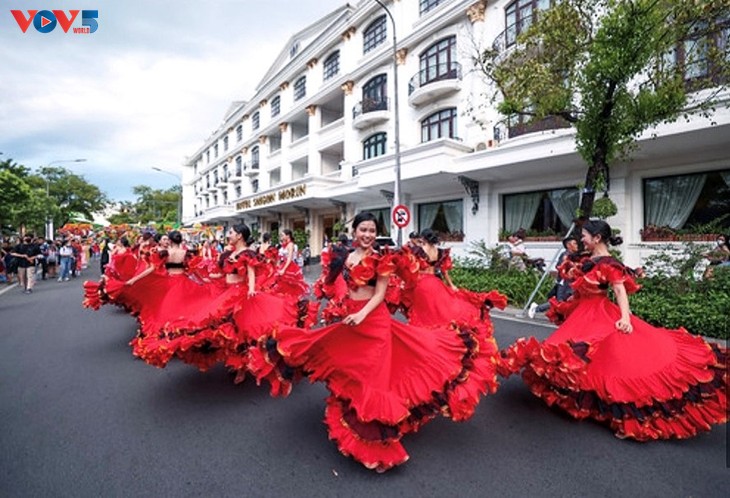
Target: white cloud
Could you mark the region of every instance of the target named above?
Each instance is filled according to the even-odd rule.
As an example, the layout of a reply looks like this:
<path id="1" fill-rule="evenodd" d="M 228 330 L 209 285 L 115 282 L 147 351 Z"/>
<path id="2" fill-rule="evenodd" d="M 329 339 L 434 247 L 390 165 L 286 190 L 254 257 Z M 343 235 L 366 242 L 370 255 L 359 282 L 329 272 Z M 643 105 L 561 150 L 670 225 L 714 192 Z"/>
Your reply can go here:
<path id="1" fill-rule="evenodd" d="M 174 183 L 174 178 L 151 170 L 152 165 L 177 172 L 186 156 L 193 153 L 220 123 L 231 101 L 250 99 L 258 82 L 290 36 L 345 3 L 332 0 L 211 1 L 205 2 L 154 0 L 147 2 L 48 2 L 50 8 L 97 8 L 100 12 L 98 32 L 84 37 L 56 32 L 44 35 L 32 31 L 22 34 L 8 12 L 11 8 L 28 9 L 24 2 L 12 1 L 0 11 L 0 152 L 31 168 L 59 159 L 87 158 L 87 162 L 63 165 L 82 174 L 116 200 L 132 198 L 131 187 L 143 183 L 161 189 Z"/>

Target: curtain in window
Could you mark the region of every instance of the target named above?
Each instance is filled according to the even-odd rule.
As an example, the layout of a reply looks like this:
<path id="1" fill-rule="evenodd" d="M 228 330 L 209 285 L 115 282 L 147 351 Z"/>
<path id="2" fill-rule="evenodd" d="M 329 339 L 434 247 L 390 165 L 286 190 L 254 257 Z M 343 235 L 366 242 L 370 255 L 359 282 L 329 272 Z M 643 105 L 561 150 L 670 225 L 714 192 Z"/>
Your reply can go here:
<path id="1" fill-rule="evenodd" d="M 421 230 L 432 227 L 437 215 L 440 204 L 424 204 L 420 206 L 419 210 L 420 218 L 420 224 Z"/>
<path id="2" fill-rule="evenodd" d="M 730 170 L 728 171 L 723 171 L 719 172 L 719 173 L 728 187 L 730 187 Z"/>
<path id="3" fill-rule="evenodd" d="M 577 189 L 560 189 L 547 192 L 552 203 L 554 209 L 563 225 L 567 227 L 571 226 L 572 221 L 575 217 L 576 209 L 578 208 L 579 198 L 579 193 Z"/>
<path id="4" fill-rule="evenodd" d="M 538 209 L 542 193 L 539 192 L 535 193 L 530 193 L 506 196 L 504 200 L 505 218 L 505 225 L 504 229 L 509 232 L 513 232 L 521 228 L 527 229 L 532 226 Z"/>
<path id="5" fill-rule="evenodd" d="M 682 228 L 696 204 L 705 182 L 706 174 L 687 176 L 679 176 L 647 181 L 645 192 L 646 216 L 646 223 L 658 226 L 667 226 L 674 229 Z"/>
<path id="6" fill-rule="evenodd" d="M 462 223 L 463 219 L 462 212 L 463 203 L 453 202 L 448 202 L 443 204 L 443 212 L 449 232 L 453 233 L 456 232 L 462 232 Z"/>

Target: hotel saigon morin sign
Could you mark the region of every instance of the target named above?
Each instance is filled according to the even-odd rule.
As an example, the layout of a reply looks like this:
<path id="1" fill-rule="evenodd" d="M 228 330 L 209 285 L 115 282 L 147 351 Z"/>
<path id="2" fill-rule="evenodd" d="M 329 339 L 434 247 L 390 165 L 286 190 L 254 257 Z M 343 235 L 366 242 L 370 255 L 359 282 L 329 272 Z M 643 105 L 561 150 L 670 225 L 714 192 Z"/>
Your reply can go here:
<path id="1" fill-rule="evenodd" d="M 265 194 L 249 199 L 244 200 L 236 204 L 236 208 L 238 211 L 267 205 L 300 197 L 306 195 L 306 184 L 300 185 Z"/>

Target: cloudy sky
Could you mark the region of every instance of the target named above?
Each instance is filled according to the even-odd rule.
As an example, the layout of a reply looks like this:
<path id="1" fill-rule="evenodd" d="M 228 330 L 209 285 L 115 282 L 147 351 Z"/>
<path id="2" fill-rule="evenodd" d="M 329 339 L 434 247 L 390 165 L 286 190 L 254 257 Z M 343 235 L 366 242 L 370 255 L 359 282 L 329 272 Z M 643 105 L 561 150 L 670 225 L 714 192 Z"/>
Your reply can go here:
<path id="1" fill-rule="evenodd" d="M 348 1 L 344 0 L 41 0 L 4 0 L 0 9 L 0 151 L 2 160 L 8 158 L 33 169 L 54 161 L 84 158 L 87 162 L 57 164 L 83 176 L 116 200 L 132 200 L 132 186 L 143 184 L 156 188 L 167 188 L 178 182 L 175 176 L 153 171 L 153 166 L 178 174 L 186 157 L 194 153 L 221 121 L 232 100 L 248 100 L 262 77 L 289 37 Z M 89 36 L 63 32 L 59 25 L 50 33 L 39 33 L 32 25 L 23 33 L 10 11 L 21 9 L 26 16 L 28 9 L 99 10 L 98 30 Z M 81 26 L 80 15 L 72 26 Z"/>

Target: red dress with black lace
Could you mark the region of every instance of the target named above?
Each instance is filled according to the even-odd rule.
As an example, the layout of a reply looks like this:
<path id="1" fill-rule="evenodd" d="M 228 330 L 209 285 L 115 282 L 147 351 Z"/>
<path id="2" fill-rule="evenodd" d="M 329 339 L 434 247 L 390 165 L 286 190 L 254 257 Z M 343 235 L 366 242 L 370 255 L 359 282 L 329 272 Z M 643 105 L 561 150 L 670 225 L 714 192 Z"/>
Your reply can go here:
<path id="1" fill-rule="evenodd" d="M 383 301 L 358 325 L 354 326 L 337 323 L 317 329 L 283 328 L 274 333 L 276 343 L 270 342 L 269 349 L 274 348 L 287 365 L 306 373 L 311 381 L 325 381 L 331 394 L 326 401 L 325 421 L 331 438 L 344 455 L 351 456 L 369 468 L 383 471 L 408 460 L 408 455 L 400 442 L 403 435 L 416 430 L 424 423 L 440 413 L 455 420 L 463 420 L 471 416 L 482 392 L 497 388 L 492 384 L 494 369 L 490 352 L 479 349 L 476 332 L 444 327 L 439 330 L 422 328 L 395 321 Z M 391 254 L 372 254 L 366 256 L 352 268 L 344 268 L 345 281 L 351 289 L 375 285 L 378 277 L 389 277 L 396 271 L 397 257 Z M 348 313 L 357 313 L 369 300 L 355 300 L 347 297 L 344 304 Z"/>
<path id="2" fill-rule="evenodd" d="M 477 326 L 490 338 L 493 333 L 493 327 L 488 312 L 493 306 L 503 310 L 507 303 L 507 297 L 496 291 L 484 292 L 476 292 L 460 288 L 454 289 L 446 285 L 442 279 L 443 272 L 448 272 L 453 266 L 449 249 L 438 249 L 436 261 L 430 260 L 428 255 L 421 247 L 409 248 L 405 246 L 402 250 L 407 272 L 402 275 L 405 282 L 402 301 L 410 323 L 420 326 L 440 326 L 453 322 Z"/>
<path id="3" fill-rule="evenodd" d="M 121 252 L 114 252 L 111 256 L 109 264 L 105 266 L 104 278 L 98 281 L 88 281 L 83 282 L 84 294 L 83 306 L 91 309 L 98 310 L 102 304 L 112 303 L 124 308 L 131 313 L 136 315 L 139 311 L 138 302 L 130 295 L 117 291 L 113 297 L 109 295 L 109 289 L 116 289 L 123 286 L 126 281 L 135 275 L 138 264 L 138 259 L 130 249 Z"/>
<path id="4" fill-rule="evenodd" d="M 178 295 L 179 299 L 171 297 L 168 303 L 177 307 L 178 315 L 162 324 L 158 333 L 145 335 L 133 341 L 134 353 L 152 365 L 164 367 L 174 356 L 205 371 L 217 363 L 223 363 L 238 373 L 237 381 L 243 380 L 248 362 L 248 345 L 260 335 L 269 334 L 277 324 L 296 325 L 299 316 L 296 301 L 260 291 L 255 296 L 248 296 L 247 268 L 260 264 L 256 254 L 248 249 L 237 253 L 227 251 L 222 254 L 219 261 L 220 269 L 224 275 L 233 274 L 242 276 L 243 280 L 227 284 L 221 279 L 206 283 L 200 292 L 192 292 L 188 300 L 183 292 Z"/>
<path id="5" fill-rule="evenodd" d="M 522 371 L 522 378 L 534 393 L 550 405 L 557 405 L 577 419 L 592 418 L 609 425 L 618 437 L 642 441 L 673 438 L 686 438 L 710 429 L 712 424 L 727 422 L 727 350 L 689 333 L 683 328 L 672 330 L 653 326 L 635 316 L 630 316 L 633 332 L 626 334 L 616 329 L 615 324 L 621 315 L 619 307 L 608 298 L 607 291 L 613 283 L 622 283 L 630 295 L 639 289 L 630 270 L 611 257 L 567 261 L 561 268 L 563 275 L 575 279 L 573 296 L 564 303 L 551 303 L 555 308 L 554 319 L 565 321 L 552 335 L 541 343 L 534 338 L 521 339 L 505 351 L 505 374 Z"/>

